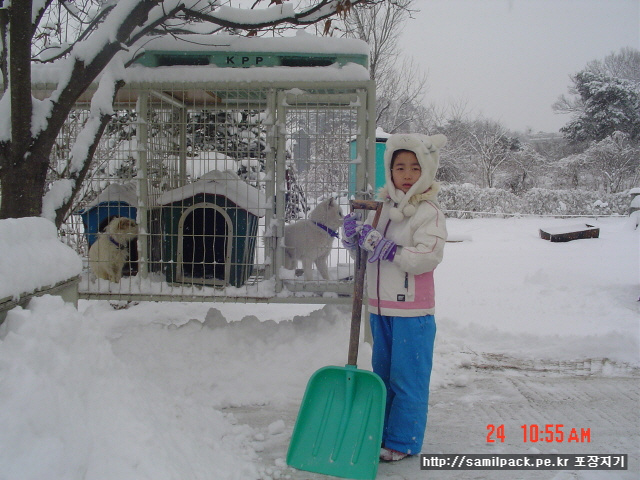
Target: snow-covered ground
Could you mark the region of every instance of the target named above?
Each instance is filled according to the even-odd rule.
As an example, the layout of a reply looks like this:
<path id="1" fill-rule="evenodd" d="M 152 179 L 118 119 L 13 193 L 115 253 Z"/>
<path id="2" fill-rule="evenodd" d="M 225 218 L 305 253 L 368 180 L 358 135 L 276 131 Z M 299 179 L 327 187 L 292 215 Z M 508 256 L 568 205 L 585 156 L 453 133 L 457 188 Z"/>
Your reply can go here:
<path id="1" fill-rule="evenodd" d="M 263 304 L 143 303 L 116 310 L 106 301 L 81 301 L 78 310 L 54 297 L 34 298 L 27 309 L 14 309 L 0 328 L 0 480 L 78 480 L 317 479 L 326 477 L 290 469 L 283 460 L 307 379 L 321 366 L 346 364 L 351 309 L 339 306 Z M 451 238 L 460 242 L 447 244 L 444 261 L 436 272 L 438 330 L 428 428 L 423 453 L 629 453 L 629 471 L 420 471 L 417 458 L 380 466 L 377 478 L 389 480 L 448 479 L 636 479 L 640 473 L 640 337 L 639 231 L 628 218 L 588 219 L 601 229 L 600 238 L 553 244 L 539 238 L 538 228 L 580 223 L 577 219 L 520 218 L 504 219 L 448 220 Z M 573 428 L 590 430 L 590 442 L 524 442 L 521 425 L 563 424 L 567 434 Z M 487 442 L 489 424 L 505 426 L 505 441 Z M 370 368 L 370 347 L 364 343 L 360 347 L 359 368 Z"/>

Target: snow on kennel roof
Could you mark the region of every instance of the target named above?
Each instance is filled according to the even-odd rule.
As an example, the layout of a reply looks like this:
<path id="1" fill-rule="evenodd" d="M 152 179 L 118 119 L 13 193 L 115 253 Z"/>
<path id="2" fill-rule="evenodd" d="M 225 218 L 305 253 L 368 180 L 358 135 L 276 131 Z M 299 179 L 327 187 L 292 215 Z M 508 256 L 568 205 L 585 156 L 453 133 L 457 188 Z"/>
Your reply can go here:
<path id="1" fill-rule="evenodd" d="M 223 82 L 234 81 L 248 82 L 253 81 L 361 81 L 369 79 L 368 66 L 369 46 L 362 40 L 315 36 L 299 30 L 295 37 L 244 37 L 228 35 L 185 35 L 175 38 L 164 35 L 144 44 L 144 54 L 127 70 L 129 82 L 193 82 L 214 80 Z M 188 77 L 184 76 L 184 67 L 190 68 Z"/>
<path id="2" fill-rule="evenodd" d="M 189 67 L 179 66 L 157 67 L 131 66 L 126 73 L 126 81 L 130 84 L 151 84 L 156 83 L 177 85 L 209 82 L 224 83 L 246 83 L 257 82 L 261 83 L 294 82 L 361 82 L 369 80 L 369 73 L 365 67 L 353 63 L 349 63 L 343 66 L 333 64 L 329 66 L 303 67 L 293 67 L 281 66 L 266 68 L 241 68 Z M 188 73 L 185 75 L 185 68 L 189 68 Z"/>
<path id="3" fill-rule="evenodd" d="M 118 202 L 125 202 L 132 206 L 136 207 L 138 203 L 137 196 L 137 187 L 135 182 L 127 182 L 129 183 L 119 184 L 115 183 L 110 185 L 106 188 L 91 202 L 81 211 L 88 210 L 103 203 Z"/>
<path id="4" fill-rule="evenodd" d="M 369 55 L 369 47 L 366 42 L 356 39 L 316 36 L 308 33 L 303 30 L 298 30 L 295 36 L 283 37 L 246 37 L 234 35 L 217 34 L 213 35 L 199 35 L 193 34 L 176 37 L 165 35 L 143 43 L 146 51 L 158 50 L 177 51 L 208 52 L 213 50 L 224 51 L 269 52 L 349 54 Z"/>
<path id="5" fill-rule="evenodd" d="M 231 82 L 258 82 L 262 83 L 293 82 L 361 82 L 370 80 L 368 69 L 368 45 L 361 40 L 316 36 L 300 30 L 295 37 L 262 38 L 225 35 L 186 35 L 176 38 L 164 36 L 152 40 L 142 39 L 140 48 L 144 53 L 139 60 L 123 72 L 119 72 L 127 84 L 190 84 L 206 82 L 226 83 Z M 32 65 L 32 84 L 45 86 L 44 93 L 49 89 L 45 85 L 56 85 L 65 72 L 65 65 L 62 60 L 52 64 Z M 227 60 L 230 55 L 234 57 L 232 61 Z M 243 63 L 243 57 L 250 59 Z"/>
<path id="6" fill-rule="evenodd" d="M 199 194 L 205 194 L 220 195 L 224 196 L 242 208 L 259 217 L 263 217 L 266 214 L 267 202 L 266 196 L 258 189 L 248 184 L 235 173 L 228 171 L 218 171 L 214 170 L 202 176 L 199 180 L 195 182 L 164 193 L 158 200 L 158 205 L 167 205 L 187 199 Z"/>

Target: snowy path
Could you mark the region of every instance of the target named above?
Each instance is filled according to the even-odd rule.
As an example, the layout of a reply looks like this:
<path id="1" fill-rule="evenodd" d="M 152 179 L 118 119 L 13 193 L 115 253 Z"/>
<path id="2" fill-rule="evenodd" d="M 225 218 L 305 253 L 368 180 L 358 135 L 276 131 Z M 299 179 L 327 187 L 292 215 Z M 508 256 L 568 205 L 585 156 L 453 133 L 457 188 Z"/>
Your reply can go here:
<path id="1" fill-rule="evenodd" d="M 635 479 L 638 475 L 640 434 L 640 377 L 638 369 L 608 364 L 605 369 L 616 370 L 616 377 L 602 375 L 602 362 L 571 364 L 564 362 L 548 363 L 537 368 L 528 362 L 519 362 L 512 358 L 477 362 L 465 368 L 472 373 L 473 380 L 463 387 L 453 386 L 437 389 L 431 395 L 428 433 L 422 453 L 527 454 L 560 454 L 628 453 L 630 468 L 627 472 L 581 471 L 520 471 L 494 470 L 420 471 L 418 458 L 412 458 L 396 464 L 380 464 L 377 480 L 455 479 L 460 480 L 515 480 Z M 292 469 L 284 465 L 289 438 L 295 419 L 297 404 L 278 409 L 269 406 L 230 409 L 238 420 L 264 433 L 265 442 L 259 460 L 266 475 L 295 480 L 315 480 L 335 478 Z M 562 430 L 566 435 L 562 442 L 523 442 L 522 424 L 563 424 Z M 487 443 L 488 424 L 505 426 L 505 442 Z M 573 427 L 581 434 L 581 429 L 589 429 L 589 442 L 567 441 Z M 287 428 L 270 435 L 268 419 L 282 418 Z"/>
<path id="2" fill-rule="evenodd" d="M 624 472 L 618 477 L 616 472 L 596 472 L 598 478 L 637 478 L 639 456 L 638 445 L 640 440 L 639 381 L 638 375 L 615 378 L 600 377 L 531 375 L 523 376 L 496 371 L 474 373 L 476 380 L 464 389 L 453 387 L 434 391 L 430 415 L 431 429 L 423 450 L 427 453 L 506 453 L 515 454 L 538 453 L 630 453 L 629 463 L 634 466 L 635 471 Z M 422 478 L 439 479 L 564 479 L 593 478 L 594 472 L 528 471 L 469 471 L 458 471 L 403 472 L 405 480 Z M 545 443 L 524 443 L 522 424 L 530 425 L 563 424 L 567 437 L 571 428 L 589 428 L 591 441 L 587 443 Z M 505 443 L 487 443 L 487 424 L 505 424 Z M 394 472 L 383 468 L 382 472 Z"/>

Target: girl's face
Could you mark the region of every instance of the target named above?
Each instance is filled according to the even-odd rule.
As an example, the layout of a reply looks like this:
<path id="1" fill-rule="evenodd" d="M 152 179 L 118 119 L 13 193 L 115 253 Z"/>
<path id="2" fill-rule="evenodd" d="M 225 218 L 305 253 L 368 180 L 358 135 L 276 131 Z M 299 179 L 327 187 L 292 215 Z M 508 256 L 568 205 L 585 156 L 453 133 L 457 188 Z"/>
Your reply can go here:
<path id="1" fill-rule="evenodd" d="M 417 182 L 421 175 L 421 168 L 415 153 L 408 151 L 403 151 L 396 155 L 391 168 L 392 180 L 395 187 L 405 193 Z"/>

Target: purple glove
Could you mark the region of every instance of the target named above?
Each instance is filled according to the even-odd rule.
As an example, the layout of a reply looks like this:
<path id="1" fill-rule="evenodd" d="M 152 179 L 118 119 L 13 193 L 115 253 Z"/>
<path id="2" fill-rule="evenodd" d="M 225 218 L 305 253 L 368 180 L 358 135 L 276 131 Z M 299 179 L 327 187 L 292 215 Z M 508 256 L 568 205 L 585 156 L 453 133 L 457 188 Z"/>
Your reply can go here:
<path id="1" fill-rule="evenodd" d="M 359 243 L 360 247 L 372 253 L 367 260 L 372 263 L 378 260 L 385 260 L 392 261 L 397 250 L 397 246 L 394 242 L 383 237 L 382 234 L 369 225 L 364 225 L 358 228 L 360 236 L 359 239 Z"/>
<path id="2" fill-rule="evenodd" d="M 343 233 L 344 233 L 343 237 L 346 239 L 351 239 L 357 235 L 357 229 L 358 225 L 359 217 L 357 213 L 350 213 L 344 217 L 343 222 Z M 354 242 L 348 242 L 351 243 L 356 243 Z"/>

